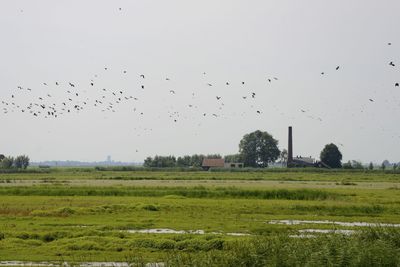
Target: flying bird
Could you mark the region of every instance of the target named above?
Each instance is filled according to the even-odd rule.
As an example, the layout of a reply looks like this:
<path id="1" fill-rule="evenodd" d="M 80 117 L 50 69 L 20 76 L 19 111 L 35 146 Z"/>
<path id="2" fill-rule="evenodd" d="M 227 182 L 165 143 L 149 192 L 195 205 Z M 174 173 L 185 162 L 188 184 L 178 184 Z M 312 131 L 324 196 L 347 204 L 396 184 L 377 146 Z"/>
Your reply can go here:
<path id="1" fill-rule="evenodd" d="M 340 66 L 338 66 L 337 65 L 336 70 L 339 70 Z"/>

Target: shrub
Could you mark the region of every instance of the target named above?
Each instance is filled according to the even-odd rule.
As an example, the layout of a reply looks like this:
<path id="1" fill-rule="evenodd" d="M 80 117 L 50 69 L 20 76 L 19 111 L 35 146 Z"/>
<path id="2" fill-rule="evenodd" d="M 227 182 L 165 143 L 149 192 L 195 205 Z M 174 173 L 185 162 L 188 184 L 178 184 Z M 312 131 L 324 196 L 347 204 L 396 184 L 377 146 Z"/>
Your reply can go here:
<path id="1" fill-rule="evenodd" d="M 159 207 L 151 204 L 147 204 L 149 205 L 144 205 L 143 204 L 142 209 L 150 211 L 159 211 L 160 209 Z"/>
<path id="2" fill-rule="evenodd" d="M 28 233 L 22 232 L 24 233 L 20 233 L 16 235 L 17 238 L 25 240 L 30 238 L 30 235 Z"/>

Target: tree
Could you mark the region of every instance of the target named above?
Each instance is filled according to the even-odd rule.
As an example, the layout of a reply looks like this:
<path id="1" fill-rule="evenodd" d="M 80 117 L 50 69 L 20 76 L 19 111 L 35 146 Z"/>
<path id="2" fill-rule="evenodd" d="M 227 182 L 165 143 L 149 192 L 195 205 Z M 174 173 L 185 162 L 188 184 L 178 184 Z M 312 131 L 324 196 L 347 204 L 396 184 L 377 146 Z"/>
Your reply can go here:
<path id="1" fill-rule="evenodd" d="M 244 162 L 245 166 L 254 167 L 267 167 L 269 162 L 273 162 L 277 160 L 280 155 L 280 152 L 278 148 L 278 141 L 273 138 L 268 132 L 262 132 L 259 130 L 245 135 L 240 142 L 239 147 L 239 152 Z"/>
<path id="2" fill-rule="evenodd" d="M 288 159 L 288 151 L 285 149 L 283 149 L 280 154 L 280 159 L 283 164 L 286 164 Z"/>
<path id="3" fill-rule="evenodd" d="M 388 167 L 392 166 L 391 165 L 391 164 L 388 160 L 384 160 L 382 163 L 382 165 L 385 165 L 385 168 Z"/>
<path id="4" fill-rule="evenodd" d="M 29 157 L 25 155 L 21 155 L 21 156 L 16 157 L 14 161 L 14 164 L 16 168 L 26 169 L 29 165 L 29 161 L 30 161 Z"/>
<path id="5" fill-rule="evenodd" d="M 349 160 L 348 162 L 343 164 L 342 167 L 344 169 L 353 169 L 353 167 L 351 161 Z"/>
<path id="6" fill-rule="evenodd" d="M 397 162 L 396 164 L 395 162 L 393 165 L 393 170 L 397 170 L 398 166 Z"/>
<path id="7" fill-rule="evenodd" d="M 0 155 L 0 163 L 5 157 L 5 155 L 1 154 Z"/>
<path id="8" fill-rule="evenodd" d="M 381 169 L 384 170 L 386 169 L 386 166 L 383 162 L 381 165 Z"/>
<path id="9" fill-rule="evenodd" d="M 230 163 L 235 163 L 242 162 L 242 159 L 240 154 L 234 154 L 230 155 L 226 155 L 225 158 L 224 156 L 225 162 Z"/>
<path id="10" fill-rule="evenodd" d="M 332 168 L 341 168 L 342 166 L 341 162 L 342 158 L 342 155 L 338 148 L 335 144 L 331 143 L 332 144 L 327 144 L 321 152 L 320 155 L 320 160 L 325 164 Z"/>
<path id="11" fill-rule="evenodd" d="M 364 169 L 364 167 L 362 163 L 362 162 L 354 160 L 352 160 L 352 168 L 355 169 Z"/>
<path id="12" fill-rule="evenodd" d="M 374 168 L 374 166 L 372 162 L 370 162 L 369 166 L 369 170 L 373 170 Z"/>
<path id="13" fill-rule="evenodd" d="M 178 167 L 187 167 L 191 166 L 191 157 L 187 155 L 183 157 L 178 157 L 176 163 Z"/>
<path id="14" fill-rule="evenodd" d="M 1 162 L 1 167 L 5 169 L 11 169 L 14 163 L 14 158 L 12 157 L 5 157 Z"/>

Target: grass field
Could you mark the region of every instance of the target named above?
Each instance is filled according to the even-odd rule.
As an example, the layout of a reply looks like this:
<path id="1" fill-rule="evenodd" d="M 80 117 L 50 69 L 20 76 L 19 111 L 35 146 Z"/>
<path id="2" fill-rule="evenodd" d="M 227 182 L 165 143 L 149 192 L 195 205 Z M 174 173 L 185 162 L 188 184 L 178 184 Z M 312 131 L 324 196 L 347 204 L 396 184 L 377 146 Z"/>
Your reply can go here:
<path id="1" fill-rule="evenodd" d="M 42 173 L 0 173 L 0 260 L 92 262 L 163 262 L 170 266 L 380 266 L 400 266 L 400 179 L 400 174 L 379 172 L 317 172 L 307 171 L 247 172 L 109 171 L 86 169 L 60 169 Z M 359 222 L 353 226 L 345 222 Z M 285 220 L 297 220 L 293 224 Z"/>

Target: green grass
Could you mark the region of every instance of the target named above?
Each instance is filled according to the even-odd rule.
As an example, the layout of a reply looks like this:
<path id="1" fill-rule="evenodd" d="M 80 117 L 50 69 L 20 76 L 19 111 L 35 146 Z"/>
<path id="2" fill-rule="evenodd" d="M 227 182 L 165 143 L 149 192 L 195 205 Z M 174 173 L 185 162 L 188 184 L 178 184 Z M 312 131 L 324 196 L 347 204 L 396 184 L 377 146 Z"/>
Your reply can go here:
<path id="1" fill-rule="evenodd" d="M 337 193 L 313 189 L 295 189 L 289 190 L 285 189 L 267 190 L 261 190 L 241 189 L 233 187 L 224 187 L 210 188 L 202 186 L 188 187 L 79 187 L 57 186 L 37 186 L 21 187 L 0 187 L 0 195 L 19 196 L 146 196 L 153 197 L 176 196 L 191 198 L 225 198 L 268 199 L 311 200 L 317 200 L 334 199 L 342 196 Z"/>
<path id="2" fill-rule="evenodd" d="M 65 260 L 73 262 L 90 261 L 165 262 L 171 266 L 399 266 L 400 229 L 390 229 L 351 227 L 359 232 L 353 236 L 331 235 L 318 235 L 314 238 L 289 238 L 302 229 L 350 229 L 342 226 L 326 224 L 288 225 L 268 224 L 272 220 L 288 219 L 305 220 L 329 220 L 334 221 L 400 223 L 400 175 L 384 173 L 291 171 L 287 172 L 217 172 L 103 171 L 72 169 L 62 169 L 46 173 L 26 173 L 0 174 L 0 232 L 0 260 L 53 261 L 59 262 Z M 153 179 L 163 181 L 184 181 L 201 180 L 210 182 L 202 186 L 151 186 L 95 185 L 97 179 L 110 180 Z M 249 187 L 215 186 L 212 181 L 253 181 L 260 180 L 293 181 L 289 190 L 283 182 L 278 188 L 260 187 L 255 183 Z M 164 228 L 179 230 L 205 230 L 205 235 L 183 234 L 131 234 L 126 230 Z M 305 188 L 310 182 L 319 185 L 319 181 L 343 182 L 340 187 L 334 188 L 324 184 L 317 188 Z M 381 181 L 390 182 L 391 187 L 373 188 L 366 185 Z M 20 180 L 40 180 L 40 183 L 19 184 Z M 86 180 L 87 185 L 68 185 L 77 180 Z M 230 236 L 226 233 L 245 233 L 251 236 Z"/>
<path id="3" fill-rule="evenodd" d="M 116 170 L 100 171 L 93 168 L 57 168 L 41 170 L 32 168 L 24 171 L 5 173 L 0 173 L 0 183 L 13 182 L 17 180 L 37 180 L 50 182 L 54 181 L 77 180 L 250 180 L 254 181 L 261 180 L 294 181 L 327 181 L 340 182 L 345 181 L 349 183 L 361 181 L 388 182 L 398 182 L 400 179 L 400 172 L 386 171 L 342 170 L 306 169 L 261 169 L 236 171 L 218 170 L 208 172 L 189 169 L 186 171 L 155 169 L 148 172 L 142 168 L 134 168 L 128 171 Z"/>

